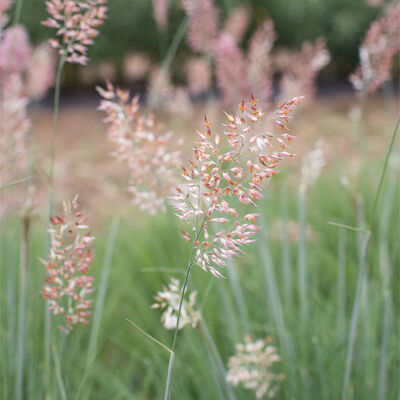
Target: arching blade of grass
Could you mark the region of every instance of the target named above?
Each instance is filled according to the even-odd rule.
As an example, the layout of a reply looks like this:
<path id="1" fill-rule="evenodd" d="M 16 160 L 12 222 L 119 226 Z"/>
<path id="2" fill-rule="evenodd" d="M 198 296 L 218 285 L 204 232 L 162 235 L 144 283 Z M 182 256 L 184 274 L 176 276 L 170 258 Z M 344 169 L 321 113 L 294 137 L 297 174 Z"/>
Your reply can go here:
<path id="1" fill-rule="evenodd" d="M 19 290 L 18 318 L 17 333 L 16 362 L 15 398 L 17 400 L 23 400 L 23 390 L 24 362 L 25 356 L 24 352 L 25 346 L 25 337 L 26 305 L 27 280 L 29 257 L 29 230 L 30 224 L 29 217 L 27 217 L 22 219 L 22 227 L 23 225 L 21 242 L 20 261 L 20 273 L 19 277 L 20 281 Z"/>
<path id="2" fill-rule="evenodd" d="M 11 187 L 16 185 L 24 183 L 29 181 L 33 178 L 31 177 L 28 177 L 18 180 L 2 185 L 0 185 L 0 191 Z"/>
<path id="3" fill-rule="evenodd" d="M 53 355 L 55 366 L 55 373 L 60 395 L 62 399 L 63 400 L 67 400 L 68 398 L 66 393 L 65 386 L 63 381 L 61 367 L 57 349 L 56 345 L 54 343 L 53 348 Z"/>
<path id="4" fill-rule="evenodd" d="M 383 304 L 383 309 L 381 333 L 381 339 L 380 354 L 378 376 L 378 399 L 383 400 L 386 398 L 387 386 L 387 363 L 388 343 L 390 324 L 391 309 L 392 299 L 390 285 L 391 274 L 390 269 L 391 262 L 389 248 L 389 234 L 388 229 L 390 225 L 390 220 L 393 216 L 393 205 L 395 202 L 395 194 L 399 189 L 397 169 L 393 167 L 393 172 L 390 180 L 387 185 L 384 206 L 383 204 L 382 216 L 379 222 L 379 262 L 381 277 Z"/>
<path id="5" fill-rule="evenodd" d="M 137 325 L 134 322 L 127 318 L 124 319 L 126 320 L 130 323 L 140 332 L 152 341 L 159 345 L 160 346 L 172 355 L 175 353 L 167 346 L 149 334 Z"/>
<path id="6" fill-rule="evenodd" d="M 293 303 L 292 276 L 290 261 L 290 244 L 288 232 L 288 198 L 287 187 L 286 182 L 283 182 L 280 196 L 281 210 L 282 227 L 281 250 L 281 259 L 283 275 L 283 290 L 285 302 L 286 307 L 291 307 Z"/>
<path id="7" fill-rule="evenodd" d="M 229 280 L 232 290 L 239 312 L 241 321 L 244 326 L 249 326 L 249 320 L 245 302 L 244 299 L 243 293 L 240 286 L 237 268 L 235 260 L 231 259 L 233 260 L 228 260 L 227 265 L 227 269 Z"/>
<path id="8" fill-rule="evenodd" d="M 300 305 L 300 309 L 301 329 L 305 326 L 307 319 L 308 312 L 307 287 L 307 275 L 306 252 L 306 224 L 307 202 L 307 195 L 305 191 L 301 190 L 300 189 L 298 199 L 298 215 L 300 234 L 299 233 L 298 254 L 298 289 Z"/>
<path id="9" fill-rule="evenodd" d="M 264 236 L 259 238 L 257 242 L 258 249 L 263 268 L 268 302 L 274 321 L 274 323 L 277 329 L 278 337 L 282 348 L 285 352 L 288 359 L 293 360 L 295 359 L 295 354 L 293 341 L 286 327 L 284 319 L 284 312 L 275 273 L 273 267 L 272 260 L 268 245 L 266 227 L 265 229 L 266 223 L 261 223 L 261 230 L 264 234 Z M 289 378 L 291 385 L 291 389 L 295 391 L 294 377 L 290 376 Z"/>
<path id="10" fill-rule="evenodd" d="M 339 230 L 337 266 L 338 270 L 337 275 L 337 285 L 338 307 L 338 337 L 340 342 L 342 342 L 345 336 L 346 312 L 346 254 L 347 232 L 343 228 Z"/>
<path id="11" fill-rule="evenodd" d="M 229 400 L 235 400 L 236 398 L 234 394 L 232 389 L 226 380 L 226 371 L 220 355 L 207 325 L 203 319 L 201 319 L 200 324 L 200 331 L 205 341 L 208 348 L 209 348 L 210 352 L 214 358 L 216 365 L 218 369 L 219 375 L 222 382 L 221 383 L 225 390 Z"/>

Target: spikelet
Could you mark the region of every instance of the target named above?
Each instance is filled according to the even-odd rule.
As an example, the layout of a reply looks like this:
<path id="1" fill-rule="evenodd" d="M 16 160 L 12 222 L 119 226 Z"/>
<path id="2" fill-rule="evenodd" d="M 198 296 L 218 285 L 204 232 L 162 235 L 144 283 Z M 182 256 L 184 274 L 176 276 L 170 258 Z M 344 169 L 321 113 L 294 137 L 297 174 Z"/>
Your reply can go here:
<path id="1" fill-rule="evenodd" d="M 59 51 L 59 54 L 65 56 L 67 62 L 86 65 L 88 61 L 87 52 L 87 47 L 93 44 L 94 39 L 99 33 L 98 29 L 103 23 L 106 17 L 107 8 L 105 5 L 107 0 L 89 0 L 77 2 L 72 0 L 46 0 L 46 8 L 50 17 L 41 23 L 48 28 L 55 28 L 58 39 L 51 39 L 50 44 Z"/>
<path id="2" fill-rule="evenodd" d="M 213 50 L 213 44 L 218 36 L 219 12 L 218 8 L 215 5 L 213 0 L 196 0 L 191 2 L 187 0 L 184 4 L 184 7 L 189 16 L 188 31 L 188 41 L 192 49 L 197 52 L 211 54 Z"/>
<path id="3" fill-rule="evenodd" d="M 25 145 L 26 136 L 30 128 L 31 123 L 27 115 L 28 98 L 23 95 L 23 83 L 20 74 L 12 73 L 5 76 L 1 81 L 0 87 L 1 91 L 0 140 L 0 185 L 6 184 L 15 180 L 20 179 L 26 176 L 28 169 L 28 156 Z"/>
<path id="4" fill-rule="evenodd" d="M 255 341 L 249 336 L 245 336 L 245 344 L 236 344 L 236 355 L 229 358 L 228 366 L 227 381 L 235 386 L 241 384 L 243 387 L 254 391 L 257 399 L 261 399 L 265 396 L 267 398 L 274 398 L 279 388 L 280 382 L 284 379 L 284 375 L 274 372 L 274 365 L 281 360 L 275 347 L 270 345 L 271 339 L 268 338 L 264 340 L 260 339 Z"/>
<path id="5" fill-rule="evenodd" d="M 130 176 L 128 191 L 132 194 L 133 204 L 138 205 L 140 209 L 148 212 L 153 215 L 160 211 L 166 211 L 165 198 L 175 185 L 177 180 L 176 171 L 181 163 L 181 152 L 182 140 L 172 141 L 172 133 L 157 134 L 157 129 L 152 116 L 145 116 L 140 113 L 139 97 L 130 98 L 129 92 L 115 88 L 111 83 L 107 83 L 107 89 L 96 88 L 103 98 L 98 109 L 105 112 L 107 116 L 104 121 L 109 124 L 108 139 L 114 146 L 112 154 L 118 161 L 127 164 Z"/>
<path id="6" fill-rule="evenodd" d="M 364 38 L 359 51 L 360 59 L 360 64 L 356 71 L 350 76 L 350 80 L 356 90 L 360 92 L 367 92 L 372 93 L 381 87 L 386 81 L 390 80 L 394 55 L 400 50 L 400 41 L 399 37 L 400 27 L 400 3 L 393 3 L 386 11 L 384 15 L 372 23 Z"/>
<path id="7" fill-rule="evenodd" d="M 171 277 L 171 281 L 166 288 L 166 286 L 164 286 L 162 291 L 158 292 L 154 298 L 155 302 L 152 306 L 153 309 L 159 309 L 163 310 L 161 321 L 166 329 L 176 329 L 177 319 L 179 310 L 181 291 L 180 281 Z M 178 329 L 182 329 L 184 326 L 189 325 L 196 327 L 200 320 L 200 313 L 195 308 L 197 292 L 193 292 L 189 294 L 188 300 L 184 299 L 182 303 Z"/>
<path id="8" fill-rule="evenodd" d="M 193 149 L 194 157 L 189 163 L 188 167 L 182 167 L 182 176 L 185 182 L 176 189 L 176 195 L 171 197 L 178 217 L 189 225 L 189 231 L 182 231 L 182 237 L 193 244 L 194 249 L 192 262 L 209 271 L 215 276 L 222 277 L 218 269 L 225 266 L 227 260 L 244 252 L 242 247 L 255 241 L 254 236 L 259 229 L 256 213 L 248 213 L 250 207 L 255 206 L 261 197 L 264 186 L 268 179 L 277 173 L 277 167 L 284 158 L 295 156 L 289 151 L 289 144 L 294 137 L 287 133 L 287 125 L 293 110 L 301 101 L 303 97 L 297 97 L 279 106 L 278 110 L 268 120 L 254 98 L 248 103 L 242 102 L 237 113 L 233 115 L 226 114 L 227 122 L 224 126 L 224 138 L 212 133 L 210 122 L 205 118 L 205 131 L 198 132 L 199 140 Z M 235 202 L 241 202 L 245 207 L 236 208 Z"/>
<path id="9" fill-rule="evenodd" d="M 268 103 L 272 95 L 272 84 L 273 72 L 270 53 L 272 49 L 276 36 L 274 29 L 274 25 L 272 20 L 266 20 L 255 32 L 252 37 L 249 47 L 247 58 L 247 82 L 250 93 L 257 93 L 261 101 Z"/>
<path id="10" fill-rule="evenodd" d="M 51 226 L 49 230 L 51 247 L 48 260 L 41 260 L 45 267 L 47 272 L 46 282 L 42 289 L 41 294 L 47 302 L 50 311 L 55 315 L 63 315 L 63 322 L 58 328 L 68 334 L 74 326 L 80 323 L 86 326 L 91 310 L 92 300 L 88 299 L 88 295 L 93 291 L 92 285 L 94 277 L 87 275 L 93 256 L 91 245 L 94 239 L 90 234 L 86 215 L 80 210 L 77 196 L 71 201 L 64 202 L 64 215 L 51 217 Z"/>
<path id="11" fill-rule="evenodd" d="M 326 47 L 325 39 L 319 37 L 314 43 L 306 42 L 302 45 L 301 51 L 293 55 L 292 59 L 289 66 L 282 76 L 280 84 L 280 100 L 284 101 L 297 93 L 303 93 L 306 97 L 309 104 L 312 100 L 316 91 L 316 79 L 320 70 L 326 66 L 330 60 L 330 55 Z"/>
<path id="12" fill-rule="evenodd" d="M 230 12 L 226 21 L 224 25 L 223 32 L 224 34 L 228 34 L 234 39 L 236 43 L 240 43 L 245 35 L 249 25 L 250 21 L 250 14 L 249 9 L 245 6 L 237 6 Z"/>
<path id="13" fill-rule="evenodd" d="M 224 104 L 232 104 L 247 96 L 249 92 L 246 80 L 246 66 L 243 53 L 230 35 L 222 34 L 215 45 L 216 69 L 216 74 L 218 86 L 222 94 Z"/>
<path id="14" fill-rule="evenodd" d="M 159 29 L 164 30 L 168 27 L 168 18 L 169 4 L 169 0 L 152 0 L 153 12 L 153 16 L 156 23 Z"/>

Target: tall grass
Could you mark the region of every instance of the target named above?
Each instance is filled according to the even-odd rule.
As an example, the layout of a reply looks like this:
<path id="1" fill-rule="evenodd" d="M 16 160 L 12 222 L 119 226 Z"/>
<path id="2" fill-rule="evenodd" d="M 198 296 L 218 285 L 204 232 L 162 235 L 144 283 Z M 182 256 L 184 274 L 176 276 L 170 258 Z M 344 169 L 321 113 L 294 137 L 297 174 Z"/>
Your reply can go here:
<path id="1" fill-rule="evenodd" d="M 245 258 L 235 261 L 236 284 L 230 278 L 209 284 L 210 277 L 197 268 L 193 269 L 189 286 L 198 289 L 198 299 L 206 325 L 199 330 L 185 327 L 179 341 L 179 357 L 175 358 L 173 392 L 184 398 L 245 398 L 250 394 L 242 389 L 231 388 L 231 396 L 223 379 L 223 369 L 240 336 L 250 332 L 255 338 L 271 335 L 282 357 L 280 368 L 286 376 L 278 397 L 284 399 L 337 398 L 341 397 L 343 373 L 347 353 L 346 340 L 350 325 L 352 301 L 356 287 L 359 255 L 356 234 L 347 230 L 343 240 L 343 230 L 327 224 L 329 218 L 355 224 L 357 217 L 350 200 L 340 188 L 337 171 L 325 171 L 308 196 L 309 209 L 318 210 L 308 215 L 308 224 L 314 232 L 314 241 L 307 246 L 307 271 L 316 278 L 309 281 L 308 301 L 310 309 L 306 332 L 299 329 L 300 303 L 294 300 L 290 308 L 285 305 L 286 272 L 282 268 L 284 259 L 289 258 L 289 271 L 296 287 L 297 245 L 288 241 L 284 247 L 289 254 L 283 254 L 281 242 L 276 241 L 270 228 L 274 219 L 282 213 L 291 219 L 297 219 L 296 188 L 287 181 L 287 208 L 283 210 L 278 189 L 286 180 L 284 174 L 271 185 L 263 206 L 264 234 Z M 160 325 L 158 312 L 150 310 L 153 296 L 170 278 L 169 272 L 148 273 L 145 269 L 170 266 L 183 272 L 181 260 L 187 258 L 188 248 L 182 246 L 167 217 L 145 222 L 140 219 L 134 226 L 126 217 L 121 222 L 112 257 L 112 264 L 107 282 L 107 300 L 103 304 L 94 358 L 90 356 L 91 329 L 75 330 L 69 335 L 66 346 L 59 345 L 52 366 L 59 356 L 61 375 L 55 367 L 50 392 L 57 398 L 63 385 L 67 398 L 118 398 L 139 399 L 162 398 L 168 353 L 133 329 L 123 318 L 128 317 L 163 343 L 168 343 L 169 333 Z M 371 266 L 368 275 L 369 315 L 360 312 L 360 326 L 368 328 L 370 350 L 364 347 L 362 335 L 355 335 L 354 361 L 349 380 L 348 399 L 395 399 L 397 395 L 395 384 L 399 369 L 399 358 L 395 345 L 398 340 L 398 297 L 394 266 L 399 260 L 396 239 L 396 206 L 398 199 L 398 182 L 391 171 L 391 179 L 383 185 L 381 204 L 386 212 L 376 214 L 380 235 L 371 238 L 370 248 Z M 43 334 L 44 317 L 36 312 L 43 304 L 39 292 L 44 272 L 37 259 L 46 237 L 34 224 L 30 245 L 31 249 L 29 283 L 27 297 L 25 357 L 23 393 L 31 398 L 43 398 L 44 349 L 37 344 Z M 17 261 L 19 250 L 14 239 L 19 236 L 18 218 L 8 217 L 6 221 L 8 232 L 2 238 L 1 295 L 2 322 L 0 332 L 3 344 L 8 350 L 2 358 L 2 399 L 15 398 L 14 381 L 16 366 L 13 360 L 16 347 L 17 286 L 19 271 L 8 267 Z M 99 278 L 104 271 L 105 253 L 110 247 L 109 229 L 106 225 L 97 235 L 93 270 Z M 375 191 L 374 184 L 360 176 L 359 187 L 369 209 Z M 89 376 L 81 393 L 76 393 L 85 373 Z M 333 189 L 338 195 L 334 198 L 329 194 Z M 212 342 L 205 340 L 205 336 L 211 336 Z M 298 296 L 292 289 L 293 299 Z M 342 257 L 338 265 L 338 252 Z M 152 246 L 157 241 L 157 250 Z"/>

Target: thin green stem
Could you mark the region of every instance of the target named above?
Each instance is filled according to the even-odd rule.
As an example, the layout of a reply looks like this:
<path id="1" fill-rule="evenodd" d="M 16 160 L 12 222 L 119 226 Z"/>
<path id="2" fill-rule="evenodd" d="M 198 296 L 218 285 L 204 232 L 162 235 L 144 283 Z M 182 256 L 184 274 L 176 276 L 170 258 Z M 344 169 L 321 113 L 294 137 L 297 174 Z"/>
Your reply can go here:
<path id="1" fill-rule="evenodd" d="M 193 244 L 186 271 L 184 282 L 182 288 L 177 318 L 177 322 L 175 328 L 173 342 L 171 348 L 171 352 L 168 369 L 167 381 L 165 391 L 164 399 L 169 400 L 170 398 L 172 378 L 172 374 L 174 358 L 175 353 L 174 353 L 179 327 L 180 318 L 183 301 L 191 269 L 194 263 L 194 253 L 196 246 Z M 204 216 L 197 230 L 193 243 L 195 243 L 197 241 L 201 231 L 206 219 L 206 216 Z"/>
<path id="2" fill-rule="evenodd" d="M 51 140 L 50 158 L 49 177 L 49 218 L 51 215 L 53 210 L 54 190 L 54 173 L 55 151 L 55 146 L 57 130 L 58 121 L 59 113 L 59 105 L 62 73 L 66 60 L 65 56 L 62 56 L 60 60 L 57 73 L 54 100 L 53 126 Z"/>
<path id="3" fill-rule="evenodd" d="M 27 182 L 31 180 L 33 178 L 31 177 L 28 177 L 21 179 L 2 185 L 0 185 L 0 191 L 13 186 Z"/>
<path id="4" fill-rule="evenodd" d="M 160 346 L 171 354 L 174 352 L 167 346 L 149 334 L 128 318 L 125 318 L 128 322 L 132 324 L 136 329 L 148 338 Z"/>
<path id="5" fill-rule="evenodd" d="M 64 383 L 62 378 L 61 365 L 56 345 L 54 343 L 53 348 L 53 355 L 54 359 L 55 367 L 56 378 L 59 389 L 60 395 L 62 400 L 67 400 L 68 398 L 66 392 Z"/>
<path id="6" fill-rule="evenodd" d="M 383 183 L 387 168 L 390 156 L 393 149 L 398 129 L 400 122 L 400 116 L 399 114 L 392 136 L 388 151 L 385 159 L 384 164 L 380 178 L 377 191 L 374 199 L 371 216 L 369 226 L 370 230 L 372 230 L 375 215 L 378 202 L 382 188 Z"/>
<path id="7" fill-rule="evenodd" d="M 23 231 L 21 244 L 20 267 L 20 277 L 19 295 L 18 318 L 17 338 L 16 359 L 16 375 L 15 388 L 16 400 L 23 400 L 23 394 L 24 356 L 26 309 L 26 300 L 27 280 L 29 257 L 29 240 L 30 220 L 29 216 L 24 216 L 22 219 Z"/>
<path id="8" fill-rule="evenodd" d="M 360 309 L 360 302 L 362 294 L 363 284 L 365 279 L 366 273 L 366 261 L 368 249 L 370 241 L 371 233 L 369 232 L 365 234 L 365 236 L 362 251 L 359 274 L 358 275 L 357 285 L 352 314 L 350 327 L 349 338 L 345 368 L 343 388 L 342 395 L 342 400 L 346 400 L 347 396 L 347 388 L 349 383 L 352 365 L 354 349 L 358 320 L 359 313 Z"/>
<path id="9" fill-rule="evenodd" d="M 334 226 L 348 230 L 356 232 L 368 233 L 369 231 L 365 229 L 357 227 L 350 226 L 345 224 L 338 223 L 330 221 L 328 221 L 328 224 Z"/>
<path id="10" fill-rule="evenodd" d="M 21 16 L 22 10 L 23 0 L 17 0 L 16 2 L 14 18 L 13 22 L 15 26 L 16 25 L 19 24 Z"/>
<path id="11" fill-rule="evenodd" d="M 301 319 L 303 326 L 307 319 L 308 310 L 307 295 L 307 274 L 306 267 L 307 269 L 306 260 L 306 210 L 307 206 L 306 191 L 300 190 L 298 200 L 298 216 L 299 220 L 300 232 L 298 247 L 298 280 L 299 286 L 300 308 L 300 313 Z"/>

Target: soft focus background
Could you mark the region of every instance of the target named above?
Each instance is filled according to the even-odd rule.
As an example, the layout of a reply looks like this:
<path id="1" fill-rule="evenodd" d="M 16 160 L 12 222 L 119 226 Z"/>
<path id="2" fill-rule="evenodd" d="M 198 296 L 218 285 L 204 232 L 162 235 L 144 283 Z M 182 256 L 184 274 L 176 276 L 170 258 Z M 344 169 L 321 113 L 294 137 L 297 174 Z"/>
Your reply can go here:
<path id="1" fill-rule="evenodd" d="M 329 222 L 365 228 L 368 223 L 382 168 L 399 112 L 399 56 L 395 57 L 391 80 L 376 93 L 366 95 L 362 105 L 348 78 L 359 63 L 358 49 L 371 22 L 382 13 L 386 2 L 375 0 L 313 0 L 247 1 L 223 0 L 215 2 L 220 9 L 220 21 L 224 21 L 236 6 L 245 6 L 250 22 L 240 46 L 245 50 L 255 29 L 266 17 L 273 20 L 277 37 L 272 53 L 277 72 L 273 80 L 274 99 L 279 100 L 279 81 L 291 58 L 305 42 L 324 37 L 331 61 L 316 75 L 316 97 L 299 109 L 290 129 L 297 138 L 292 148 L 297 157 L 286 162 L 268 185 L 260 207 L 262 230 L 256 243 L 250 246 L 246 255 L 233 261 L 220 281 L 194 267 L 188 289 L 197 291 L 197 305 L 205 322 L 201 329 L 186 327 L 179 335 L 173 385 L 174 399 L 255 399 L 253 392 L 227 384 L 225 377 L 228 360 L 246 334 L 258 339 L 270 336 L 282 360 L 273 368 L 285 376 L 275 397 L 279 399 L 399 399 L 399 261 L 399 146 L 396 140 L 378 203 L 361 296 L 350 381 L 343 394 L 343 383 L 354 302 L 362 259 L 363 232 L 341 228 Z M 96 110 L 100 100 L 94 87 L 108 79 L 140 95 L 143 108 L 150 105 L 163 129 L 185 138 L 185 159 L 189 158 L 196 130 L 202 129 L 204 113 L 213 123 L 213 129 L 222 131 L 223 109 L 234 110 L 232 105 L 221 103 L 221 94 L 214 76 L 207 90 L 179 97 L 175 89 L 151 105 L 148 101 L 154 73 L 169 53 L 170 45 L 185 16 L 179 1 L 170 1 L 168 25 L 163 31 L 154 20 L 151 0 L 110 0 L 108 17 L 89 53 L 91 60 L 88 66 L 67 65 L 63 78 L 55 163 L 55 209 L 60 211 L 62 201 L 78 193 L 95 238 L 92 272 L 96 278 L 94 299 L 100 286 L 106 289 L 104 304 L 93 318 L 99 326 L 99 336 L 93 352 L 93 319 L 87 327 L 77 327 L 67 337 L 57 332 L 55 325 L 50 392 L 44 392 L 44 323 L 45 304 L 40 293 L 45 273 L 39 259 L 45 257 L 47 199 L 46 172 L 48 167 L 53 113 L 53 88 L 39 101 L 31 103 L 28 110 L 32 125 L 26 140 L 35 190 L 33 195 L 20 185 L 2 190 L 0 253 L 1 355 L 0 398 L 17 399 L 17 376 L 22 376 L 22 399 L 162 399 L 169 354 L 132 327 L 124 318 L 129 318 L 163 343 L 170 344 L 173 335 L 160 324 L 160 311 L 151 309 L 154 295 L 173 277 L 182 280 L 190 248 L 180 237 L 181 224 L 171 213 L 150 217 L 130 204 L 132 199 L 126 189 L 129 177 L 123 165 L 112 159 L 102 112 Z M 31 227 L 25 314 L 17 310 L 21 297 L 20 268 L 23 203 L 32 198 L 35 204 Z M 20 19 L 35 46 L 50 37 L 52 32 L 39 24 L 47 16 L 43 0 L 24 0 Z M 188 62 L 194 54 L 184 37 L 170 63 L 170 86 L 186 87 Z M 310 152 L 317 147 L 324 151 L 320 174 L 302 195 L 299 189 Z M 300 291 L 299 266 L 303 261 L 306 266 L 308 316 L 300 319 L 299 295 Z M 18 318 L 25 319 L 24 353 L 22 361 L 18 356 Z M 101 273 L 110 266 L 109 277 Z"/>

